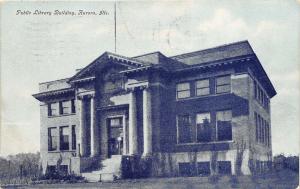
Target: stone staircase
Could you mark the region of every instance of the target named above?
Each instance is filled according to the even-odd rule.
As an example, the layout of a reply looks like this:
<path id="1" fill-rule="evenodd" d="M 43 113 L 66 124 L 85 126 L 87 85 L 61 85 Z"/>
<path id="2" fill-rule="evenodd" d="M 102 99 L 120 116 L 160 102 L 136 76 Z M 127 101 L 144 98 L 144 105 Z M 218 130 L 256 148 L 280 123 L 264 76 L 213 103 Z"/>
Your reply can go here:
<path id="1" fill-rule="evenodd" d="M 112 157 L 104 160 L 102 162 L 103 167 L 99 170 L 96 170 L 91 172 L 87 172 L 80 174 L 89 182 L 110 181 L 115 181 L 113 180 L 120 178 L 121 174 L 120 169 L 121 167 L 122 155 L 113 155 Z"/>

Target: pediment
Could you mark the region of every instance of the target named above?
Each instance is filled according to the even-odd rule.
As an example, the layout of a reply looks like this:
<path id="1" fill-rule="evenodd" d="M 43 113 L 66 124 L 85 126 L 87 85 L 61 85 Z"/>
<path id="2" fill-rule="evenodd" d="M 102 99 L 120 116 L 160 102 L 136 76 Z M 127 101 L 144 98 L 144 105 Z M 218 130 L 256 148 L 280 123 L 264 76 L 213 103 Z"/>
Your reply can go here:
<path id="1" fill-rule="evenodd" d="M 90 78 L 95 78 L 96 73 L 99 72 L 106 67 L 107 67 L 107 64 L 115 64 L 124 66 L 127 69 L 132 69 L 145 66 L 143 62 L 119 55 L 113 53 L 105 52 L 91 63 L 84 68 L 77 72 L 74 76 L 70 78 L 68 82 L 70 83 L 74 83 L 78 81 L 83 80 Z"/>

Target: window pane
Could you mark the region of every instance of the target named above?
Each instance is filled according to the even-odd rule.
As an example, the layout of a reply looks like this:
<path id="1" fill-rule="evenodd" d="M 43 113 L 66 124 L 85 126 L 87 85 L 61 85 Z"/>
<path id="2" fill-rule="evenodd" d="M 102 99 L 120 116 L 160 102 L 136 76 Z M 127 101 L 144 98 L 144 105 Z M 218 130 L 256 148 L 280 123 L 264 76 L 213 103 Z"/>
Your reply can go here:
<path id="1" fill-rule="evenodd" d="M 190 83 L 179 83 L 181 84 L 177 84 L 177 91 L 188 90 L 190 89 Z"/>
<path id="2" fill-rule="evenodd" d="M 230 75 L 227 76 L 217 77 L 216 82 L 217 85 L 221 85 L 230 84 L 231 79 L 230 76 Z"/>
<path id="3" fill-rule="evenodd" d="M 191 138 L 192 134 L 190 117 L 188 116 L 178 116 L 178 137 L 179 143 L 187 143 L 192 142 Z"/>
<path id="4" fill-rule="evenodd" d="M 232 140 L 232 127 L 231 123 L 232 115 L 231 110 L 226 110 L 228 111 L 221 111 L 217 112 L 216 116 L 217 122 L 217 132 L 218 140 L 222 141 L 223 140 Z"/>
<path id="5" fill-rule="evenodd" d="M 179 172 L 181 176 L 192 176 L 192 168 L 191 163 L 179 163 Z"/>
<path id="6" fill-rule="evenodd" d="M 69 135 L 69 131 L 68 127 L 62 127 L 62 135 Z"/>
<path id="7" fill-rule="evenodd" d="M 231 174 L 231 162 L 229 161 L 218 161 L 218 173 L 221 174 Z"/>
<path id="8" fill-rule="evenodd" d="M 222 93 L 226 93 L 231 91 L 231 86 L 229 85 L 220 85 L 222 86 L 217 86 L 216 91 L 216 93 L 219 93 L 217 94 Z"/>
<path id="9" fill-rule="evenodd" d="M 71 102 L 71 113 L 76 113 L 75 99 L 72 99 Z"/>
<path id="10" fill-rule="evenodd" d="M 69 127 L 60 127 L 60 150 L 69 150 Z"/>
<path id="11" fill-rule="evenodd" d="M 186 98 L 190 97 L 190 91 L 189 90 L 187 91 L 181 91 L 177 93 L 177 98 Z"/>
<path id="12" fill-rule="evenodd" d="M 57 130 L 56 128 L 49 128 L 48 131 L 48 150 L 51 151 L 57 150 L 58 135 Z"/>
<path id="13" fill-rule="evenodd" d="M 61 113 L 63 114 L 67 114 L 71 112 L 69 111 L 70 109 L 70 104 L 71 106 L 70 101 L 62 101 L 61 104 Z"/>
<path id="14" fill-rule="evenodd" d="M 198 175 L 203 176 L 211 175 L 210 174 L 210 162 L 198 162 L 197 166 L 198 165 L 197 169 L 198 167 Z"/>
<path id="15" fill-rule="evenodd" d="M 210 94 L 210 89 L 208 88 L 200 88 L 202 89 L 197 89 L 196 92 L 197 96 L 208 95 Z"/>
<path id="16" fill-rule="evenodd" d="M 200 80 L 196 82 L 196 88 L 202 88 L 209 87 L 209 79 L 204 79 L 206 80 Z"/>
<path id="17" fill-rule="evenodd" d="M 200 142 L 206 142 L 211 141 L 211 134 L 210 117 L 210 113 L 204 113 L 202 114 L 197 114 L 196 118 L 197 132 L 197 141 Z"/>
<path id="18" fill-rule="evenodd" d="M 110 121 L 110 126 L 114 126 L 117 127 L 122 126 L 122 118 L 111 118 Z"/>
<path id="19" fill-rule="evenodd" d="M 255 119 L 256 133 L 256 142 L 258 142 L 258 137 L 259 139 L 258 135 L 259 133 L 258 122 L 258 116 L 256 112 L 254 113 L 255 115 Z"/>
<path id="20" fill-rule="evenodd" d="M 73 125 L 72 126 L 72 149 L 75 150 L 76 148 L 76 132 L 75 127 L 77 126 Z"/>
<path id="21" fill-rule="evenodd" d="M 50 106 L 50 112 L 51 110 L 50 114 L 51 116 L 56 115 L 58 115 L 58 103 L 51 103 Z"/>

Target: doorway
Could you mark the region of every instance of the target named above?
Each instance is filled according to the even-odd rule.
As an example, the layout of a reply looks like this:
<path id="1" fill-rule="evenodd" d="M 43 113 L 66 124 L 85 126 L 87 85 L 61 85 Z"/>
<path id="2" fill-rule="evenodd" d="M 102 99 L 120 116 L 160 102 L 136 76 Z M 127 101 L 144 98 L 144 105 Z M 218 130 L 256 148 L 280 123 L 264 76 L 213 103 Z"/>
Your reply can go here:
<path id="1" fill-rule="evenodd" d="M 123 116 L 119 116 L 121 117 L 116 117 L 108 118 L 107 120 L 107 124 L 108 130 L 107 128 L 108 134 L 108 154 L 110 158 L 111 156 L 112 155 L 122 155 L 123 153 L 123 145 L 124 137 L 123 139 L 124 134 L 123 127 Z"/>

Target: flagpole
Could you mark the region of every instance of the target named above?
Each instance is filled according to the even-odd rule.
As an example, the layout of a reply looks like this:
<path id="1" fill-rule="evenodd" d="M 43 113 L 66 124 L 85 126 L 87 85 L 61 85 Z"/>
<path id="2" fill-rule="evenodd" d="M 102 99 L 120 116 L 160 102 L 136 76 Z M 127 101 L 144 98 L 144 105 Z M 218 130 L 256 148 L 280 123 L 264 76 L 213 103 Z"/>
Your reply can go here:
<path id="1" fill-rule="evenodd" d="M 114 42 L 115 48 L 114 46 L 114 51 L 116 54 L 116 40 L 117 36 L 116 29 L 116 2 L 115 0 L 114 7 Z"/>

